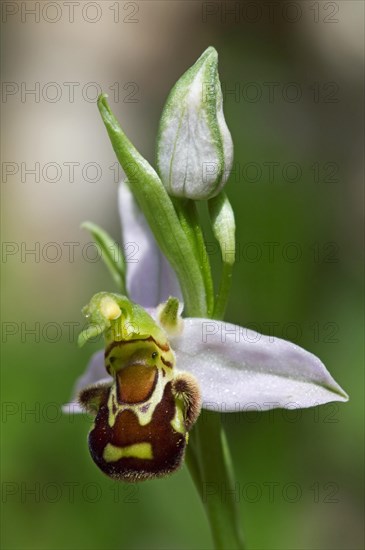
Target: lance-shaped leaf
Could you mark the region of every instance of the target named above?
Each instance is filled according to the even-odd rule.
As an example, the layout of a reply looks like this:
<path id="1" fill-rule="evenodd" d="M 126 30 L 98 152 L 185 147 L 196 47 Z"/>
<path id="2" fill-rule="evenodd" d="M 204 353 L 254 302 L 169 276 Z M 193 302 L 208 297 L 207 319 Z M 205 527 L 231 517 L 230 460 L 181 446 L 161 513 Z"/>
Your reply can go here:
<path id="1" fill-rule="evenodd" d="M 102 117 L 118 159 L 128 178 L 128 182 L 140 208 L 143 212 L 161 249 L 174 269 L 178 276 L 184 297 L 185 305 L 191 316 L 207 310 L 204 283 L 198 264 L 194 259 L 193 247 L 181 226 L 171 200 L 157 174 L 147 161 L 142 157 L 125 135 L 107 102 L 105 93 L 98 99 L 98 106 Z"/>

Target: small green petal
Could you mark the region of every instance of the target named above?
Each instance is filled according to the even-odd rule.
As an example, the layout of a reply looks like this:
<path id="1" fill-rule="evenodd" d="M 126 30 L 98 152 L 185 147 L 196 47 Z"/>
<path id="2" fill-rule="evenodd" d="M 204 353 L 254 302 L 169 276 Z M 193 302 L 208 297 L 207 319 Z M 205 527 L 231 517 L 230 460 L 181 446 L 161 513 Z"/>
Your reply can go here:
<path id="1" fill-rule="evenodd" d="M 223 264 L 222 268 L 222 272 L 219 289 L 216 298 L 213 316 L 216 319 L 223 319 L 228 299 L 231 286 L 233 268 L 235 261 L 235 224 L 234 213 L 229 201 L 225 193 L 221 192 L 218 196 L 209 200 L 208 204 L 212 227 L 214 235 L 220 246 Z"/>
<path id="2" fill-rule="evenodd" d="M 180 316 L 179 311 L 179 300 L 171 296 L 167 301 L 159 306 L 158 309 L 157 315 L 159 322 L 169 335 L 176 335 L 180 334 L 183 328 L 183 322 Z"/>

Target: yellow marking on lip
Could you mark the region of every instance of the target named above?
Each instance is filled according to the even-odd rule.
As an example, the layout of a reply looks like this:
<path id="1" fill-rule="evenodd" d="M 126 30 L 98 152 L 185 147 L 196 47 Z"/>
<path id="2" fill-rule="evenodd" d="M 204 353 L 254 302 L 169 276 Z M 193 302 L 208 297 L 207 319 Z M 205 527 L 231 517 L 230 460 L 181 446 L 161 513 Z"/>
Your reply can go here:
<path id="1" fill-rule="evenodd" d="M 106 462 L 115 462 L 123 458 L 153 459 L 152 444 L 144 442 L 122 447 L 118 447 L 108 443 L 104 449 L 103 453 L 103 457 Z"/>
<path id="2" fill-rule="evenodd" d="M 182 400 L 178 398 L 175 398 L 175 413 L 174 417 L 171 421 L 170 423 L 172 427 L 175 431 L 184 435 L 186 431 L 184 420 L 183 407 Z"/>

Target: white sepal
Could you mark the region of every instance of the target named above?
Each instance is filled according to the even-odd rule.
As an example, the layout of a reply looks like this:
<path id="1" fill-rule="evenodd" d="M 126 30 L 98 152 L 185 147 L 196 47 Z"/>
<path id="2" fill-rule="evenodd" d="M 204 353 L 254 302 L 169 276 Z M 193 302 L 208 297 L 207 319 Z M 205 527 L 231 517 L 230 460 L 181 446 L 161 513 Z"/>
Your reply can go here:
<path id="1" fill-rule="evenodd" d="M 108 382 L 112 382 L 112 377 L 109 376 L 105 369 L 104 360 L 104 350 L 101 350 L 94 353 L 90 359 L 84 373 L 77 379 L 73 389 L 70 402 L 62 406 L 62 409 L 64 413 L 72 414 L 84 412 L 77 401 L 78 393 L 87 387 L 97 383 Z"/>
<path id="2" fill-rule="evenodd" d="M 236 325 L 209 319 L 185 318 L 183 334 L 170 339 L 172 347 L 176 355 L 176 371 L 186 371 L 194 375 L 198 382 L 203 399 L 202 408 L 219 412 L 262 411 L 277 408 L 297 409 L 310 407 L 336 401 L 347 402 L 348 396 L 332 377 L 318 357 L 294 344 L 285 340 L 264 335 Z M 80 412 L 76 400 L 78 393 L 86 387 L 93 384 L 112 380 L 111 378 L 105 379 L 104 354 L 102 350 L 93 355 L 84 374 L 76 382 L 72 396 L 72 402 L 63 407 L 64 412 Z M 155 317 L 156 310 L 148 310 Z"/>
<path id="3" fill-rule="evenodd" d="M 157 304 L 165 301 L 171 296 L 182 298 L 180 287 L 175 273 L 167 260 L 160 250 L 152 233 L 127 184 L 122 182 L 119 187 L 119 210 L 122 228 L 122 237 L 127 268 L 127 278 L 126 285 L 131 299 L 146 308 L 153 307 Z"/>
<path id="4" fill-rule="evenodd" d="M 170 341 L 176 355 L 177 368 L 191 373 L 196 377 L 201 389 L 203 404 L 203 408 L 225 412 L 248 410 L 267 410 L 275 408 L 305 408 L 333 401 L 348 401 L 348 396 L 336 382 L 318 358 L 291 342 L 265 335 L 231 324 L 207 319 L 189 318 L 184 320 L 184 333 L 179 337 Z"/>

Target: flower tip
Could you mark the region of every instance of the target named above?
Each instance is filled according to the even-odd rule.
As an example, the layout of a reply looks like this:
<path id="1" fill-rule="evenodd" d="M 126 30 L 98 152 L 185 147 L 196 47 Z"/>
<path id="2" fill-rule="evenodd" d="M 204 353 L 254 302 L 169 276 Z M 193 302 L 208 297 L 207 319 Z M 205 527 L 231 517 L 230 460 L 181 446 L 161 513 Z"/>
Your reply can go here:
<path id="1" fill-rule="evenodd" d="M 85 336 L 84 331 L 78 335 L 77 344 L 79 348 L 82 348 L 85 344 L 87 342 L 87 338 L 85 338 Z"/>
<path id="2" fill-rule="evenodd" d="M 73 401 L 66 404 L 62 405 L 61 410 L 63 414 L 75 414 L 81 413 L 83 412 L 80 406 L 77 402 L 76 402 Z"/>
<path id="3" fill-rule="evenodd" d="M 205 58 L 211 57 L 215 60 L 218 61 L 218 53 L 216 49 L 212 46 L 209 46 L 202 54 L 200 59 Z"/>
<path id="4" fill-rule="evenodd" d="M 343 402 L 348 402 L 350 398 L 348 394 L 341 388 L 340 387 L 341 391 L 337 393 L 341 396 L 341 397 Z"/>
<path id="5" fill-rule="evenodd" d="M 81 229 L 85 229 L 90 231 L 94 226 L 95 225 L 91 222 L 89 221 L 85 221 L 81 223 L 80 226 Z"/>
<path id="6" fill-rule="evenodd" d="M 99 96 L 98 98 L 98 102 L 99 102 L 103 103 L 106 99 L 107 98 L 109 97 L 107 93 L 102 92 Z"/>
<path id="7" fill-rule="evenodd" d="M 110 108 L 107 99 L 109 97 L 107 93 L 103 93 L 98 96 L 97 104 L 100 112 L 101 111 L 107 110 L 108 113 L 112 112 L 110 110 Z"/>
<path id="8" fill-rule="evenodd" d="M 336 381 L 332 379 L 332 384 L 327 385 L 327 389 L 332 392 L 333 396 L 333 401 L 338 401 L 345 402 L 349 401 L 349 396 L 345 391 Z"/>
<path id="9" fill-rule="evenodd" d="M 115 320 L 120 317 L 121 313 L 121 310 L 119 306 L 116 302 L 115 300 L 108 296 L 105 296 L 101 301 L 100 306 L 100 310 L 102 314 L 106 319 L 111 320 Z"/>

